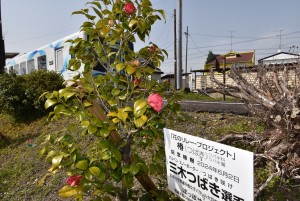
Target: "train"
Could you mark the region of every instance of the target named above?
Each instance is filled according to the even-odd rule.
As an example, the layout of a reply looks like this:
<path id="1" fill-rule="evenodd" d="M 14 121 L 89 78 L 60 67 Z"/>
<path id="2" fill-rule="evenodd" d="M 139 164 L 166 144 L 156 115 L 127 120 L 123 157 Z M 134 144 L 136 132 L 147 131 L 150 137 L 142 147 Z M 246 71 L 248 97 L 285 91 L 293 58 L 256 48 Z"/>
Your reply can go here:
<path id="1" fill-rule="evenodd" d="M 6 60 L 6 64 L 4 68 L 5 72 L 9 73 L 13 71 L 18 75 L 30 74 L 34 70 L 43 70 L 54 71 L 61 75 L 65 80 L 69 80 L 80 73 L 85 69 L 83 63 L 80 68 L 76 71 L 69 70 L 67 67 L 69 62 L 72 57 L 69 51 L 71 44 L 68 40 L 73 40 L 77 38 L 82 38 L 87 41 L 88 35 L 84 32 L 80 31 L 72 34 L 53 42 L 29 52 L 14 57 Z M 100 64 L 93 69 L 93 75 L 105 74 L 105 69 Z"/>
<path id="2" fill-rule="evenodd" d="M 6 64 L 4 68 L 6 73 L 14 72 L 18 75 L 28 74 L 35 70 L 43 70 L 54 71 L 61 75 L 66 80 L 71 80 L 75 76 L 83 72 L 84 70 L 84 65 L 83 63 L 77 71 L 69 70 L 68 68 L 68 64 L 72 56 L 69 51 L 72 44 L 66 41 L 73 40 L 77 38 L 81 38 L 88 41 L 88 36 L 85 32 L 81 31 L 67 36 L 56 41 L 50 43 L 46 45 L 24 54 L 20 54 L 12 58 L 6 60 Z M 158 69 L 151 63 L 147 64 L 156 71 L 151 75 L 150 79 L 156 80 L 161 83 L 161 75 L 164 73 Z M 105 76 L 106 70 L 99 62 L 93 69 L 92 76 L 96 76 L 101 74 Z M 115 42 L 117 43 L 111 47 L 112 51 L 117 51 L 119 46 L 119 42 Z M 134 45 L 132 42 L 128 42 L 128 48 L 134 51 Z M 140 62 L 142 63 L 146 62 L 145 59 L 139 58 Z M 109 61 L 113 63 L 113 60 Z"/>

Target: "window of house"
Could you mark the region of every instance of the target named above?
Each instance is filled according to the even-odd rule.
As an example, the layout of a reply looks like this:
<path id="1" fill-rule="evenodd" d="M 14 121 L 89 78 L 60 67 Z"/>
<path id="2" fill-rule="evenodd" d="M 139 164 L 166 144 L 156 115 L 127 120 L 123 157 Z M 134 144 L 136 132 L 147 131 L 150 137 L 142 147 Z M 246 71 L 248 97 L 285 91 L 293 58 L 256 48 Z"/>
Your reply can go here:
<path id="1" fill-rule="evenodd" d="M 42 55 L 44 56 L 40 56 L 37 58 L 38 66 L 38 70 L 46 70 L 47 69 L 46 56 L 47 55 Z"/>

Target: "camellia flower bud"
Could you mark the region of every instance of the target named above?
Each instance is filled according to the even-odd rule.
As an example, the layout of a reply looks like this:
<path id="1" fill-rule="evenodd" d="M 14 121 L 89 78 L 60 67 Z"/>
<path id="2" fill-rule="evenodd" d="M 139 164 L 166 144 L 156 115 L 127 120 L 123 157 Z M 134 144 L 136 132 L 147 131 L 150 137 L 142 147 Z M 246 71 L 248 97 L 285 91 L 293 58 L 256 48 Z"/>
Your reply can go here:
<path id="1" fill-rule="evenodd" d="M 108 23 L 109 26 L 112 27 L 116 24 L 115 23 L 113 20 L 109 20 Z"/>
<path id="2" fill-rule="evenodd" d="M 157 46 L 152 45 L 154 46 L 151 46 L 147 49 L 151 52 L 155 52 L 157 48 L 155 47 Z"/>
<path id="3" fill-rule="evenodd" d="M 139 60 L 135 60 L 131 62 L 132 65 L 136 67 L 139 67 L 140 65 L 140 61 Z"/>
<path id="4" fill-rule="evenodd" d="M 79 175 L 80 176 L 76 175 L 72 175 L 74 176 L 69 177 L 66 182 L 68 182 L 66 183 L 72 187 L 76 186 L 78 183 L 79 185 L 79 183 L 83 176 Z"/>
<path id="5" fill-rule="evenodd" d="M 160 112 L 162 108 L 163 104 L 163 99 L 161 95 L 157 93 L 152 93 L 154 94 L 149 95 L 148 99 L 148 103 L 152 108 L 158 112 Z"/>
<path id="6" fill-rule="evenodd" d="M 141 78 L 137 79 L 139 78 L 135 79 L 134 78 L 133 82 L 135 85 L 139 85 L 141 82 Z"/>
<path id="7" fill-rule="evenodd" d="M 129 15 L 130 15 L 134 13 L 136 9 L 133 3 L 131 2 L 126 2 L 125 7 L 124 5 L 124 10 L 128 16 Z"/>

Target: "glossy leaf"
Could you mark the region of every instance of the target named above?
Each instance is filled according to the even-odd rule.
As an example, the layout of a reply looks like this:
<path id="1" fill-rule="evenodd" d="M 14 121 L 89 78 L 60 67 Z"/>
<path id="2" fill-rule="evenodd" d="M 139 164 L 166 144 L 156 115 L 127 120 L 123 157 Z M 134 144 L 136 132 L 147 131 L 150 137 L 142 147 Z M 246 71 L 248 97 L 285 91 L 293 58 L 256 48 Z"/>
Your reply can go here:
<path id="1" fill-rule="evenodd" d="M 139 128 L 143 126 L 147 121 L 148 120 L 147 116 L 143 115 L 139 118 L 135 119 L 134 118 L 134 123 L 137 128 Z"/>
<path id="2" fill-rule="evenodd" d="M 77 162 L 75 166 L 79 169 L 82 170 L 86 170 L 88 168 L 88 164 L 87 160 L 82 160 L 78 162 Z"/>
<path id="3" fill-rule="evenodd" d="M 99 168 L 94 166 L 95 167 L 90 167 L 89 170 L 94 176 L 98 177 L 100 174 L 100 169 Z"/>
<path id="4" fill-rule="evenodd" d="M 135 175 L 139 172 L 140 168 L 139 164 L 133 163 L 130 165 L 130 173 L 133 175 Z"/>
<path id="5" fill-rule="evenodd" d="M 61 161 L 62 161 L 63 157 L 63 154 L 56 156 L 52 159 L 52 162 L 53 166 L 58 167 L 59 166 Z"/>
<path id="6" fill-rule="evenodd" d="M 65 186 L 59 190 L 59 196 L 64 198 L 75 197 L 82 197 L 83 193 L 82 189 L 78 187 L 75 187 Z"/>
<path id="7" fill-rule="evenodd" d="M 47 99 L 45 103 L 45 109 L 47 109 L 56 104 L 57 104 L 57 101 L 56 100 L 48 99 Z"/>

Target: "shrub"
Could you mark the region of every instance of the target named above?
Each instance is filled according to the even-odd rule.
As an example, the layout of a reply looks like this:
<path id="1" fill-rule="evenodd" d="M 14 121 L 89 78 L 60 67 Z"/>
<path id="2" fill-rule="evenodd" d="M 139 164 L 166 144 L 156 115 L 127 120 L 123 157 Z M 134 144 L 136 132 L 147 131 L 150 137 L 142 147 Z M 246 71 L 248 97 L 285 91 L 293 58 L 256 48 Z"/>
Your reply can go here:
<path id="1" fill-rule="evenodd" d="M 41 94 L 47 91 L 52 91 L 57 90 L 61 88 L 63 82 L 63 78 L 55 72 L 41 71 L 35 71 L 30 74 L 21 76 L 17 76 L 16 74 L 0 74 L 0 111 L 11 115 L 14 119 L 25 120 L 31 119 L 42 115 L 46 114 L 46 110 L 44 109 L 43 104 L 38 102 L 38 99 Z"/>
<path id="2" fill-rule="evenodd" d="M 62 76 L 53 71 L 49 71 L 41 70 L 39 71 L 34 71 L 30 74 L 24 75 L 25 83 L 24 82 L 25 95 L 30 102 L 30 106 L 31 106 L 42 114 L 46 114 L 45 113 L 44 103 L 42 103 L 38 101 L 40 96 L 45 92 L 53 91 L 58 90 L 62 88 L 63 80 Z"/>

